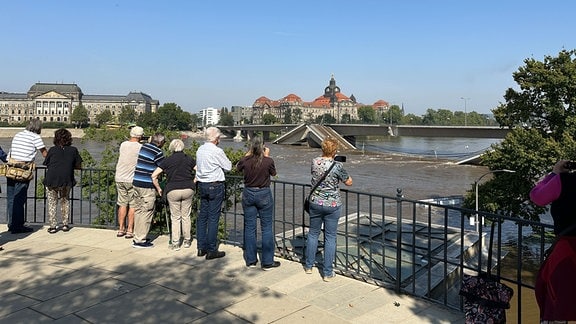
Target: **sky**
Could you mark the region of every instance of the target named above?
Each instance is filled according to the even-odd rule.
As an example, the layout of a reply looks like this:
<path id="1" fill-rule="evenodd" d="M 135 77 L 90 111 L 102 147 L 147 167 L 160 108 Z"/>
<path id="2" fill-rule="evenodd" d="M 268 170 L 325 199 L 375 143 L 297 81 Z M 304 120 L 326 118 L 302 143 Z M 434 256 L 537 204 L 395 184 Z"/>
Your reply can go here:
<path id="1" fill-rule="evenodd" d="M 76 83 L 86 95 L 127 95 L 130 91 L 143 92 L 164 103 L 176 103 L 185 111 L 196 112 L 208 107 L 250 106 L 262 95 L 274 101 L 294 93 L 307 102 L 321 96 L 332 75 L 344 95 L 353 95 L 359 103 L 370 104 L 380 100 L 404 107 L 405 113 L 422 115 L 429 109 L 489 113 L 504 101 L 503 95 L 508 88 L 517 88 L 512 75 L 530 59 L 543 61 L 546 56 L 557 56 L 560 51 L 576 49 L 576 1 L 492 0 L 477 1 L 385 0 L 294 0 L 288 1 L 266 0 L 166 0 L 66 1 L 21 0 L 2 2 L 0 25 L 0 91 L 25 94 L 35 82 Z"/>

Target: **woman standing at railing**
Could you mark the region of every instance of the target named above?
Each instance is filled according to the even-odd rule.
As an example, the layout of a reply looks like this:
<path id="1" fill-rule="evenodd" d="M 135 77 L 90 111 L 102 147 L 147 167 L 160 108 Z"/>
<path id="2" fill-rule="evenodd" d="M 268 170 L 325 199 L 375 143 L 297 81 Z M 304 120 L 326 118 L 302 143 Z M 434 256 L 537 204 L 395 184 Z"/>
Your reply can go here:
<path id="1" fill-rule="evenodd" d="M 535 291 L 537 302 L 539 306 L 541 323 L 563 323 L 576 320 L 576 309 L 573 299 L 576 294 L 576 227 L 575 206 L 576 196 L 576 173 L 568 172 L 576 167 L 572 162 L 561 160 L 554 165 L 553 171 L 541 180 L 530 192 L 530 198 L 536 205 L 543 206 L 551 204 L 550 212 L 554 222 L 554 232 L 557 238 L 551 252 L 541 267 L 536 280 Z"/>
<path id="2" fill-rule="evenodd" d="M 338 224 L 338 220 L 341 215 L 341 211 L 342 203 L 340 195 L 339 184 L 341 182 L 348 186 L 352 185 L 352 179 L 344 168 L 342 163 L 334 160 L 338 147 L 338 143 L 336 139 L 328 137 L 321 143 L 322 151 L 322 156 L 314 158 L 311 165 L 312 185 L 320 182 L 310 196 L 310 227 L 307 239 L 306 248 L 306 258 L 305 271 L 308 275 L 312 273 L 312 268 L 315 262 L 319 235 L 322 227 L 324 228 L 324 251 L 323 274 L 323 281 L 331 281 L 335 276 L 333 269 L 333 265 L 336 249 L 336 235 Z M 327 173 L 323 181 L 320 179 Z M 334 162 L 334 167 L 330 167 Z"/>
<path id="3" fill-rule="evenodd" d="M 262 252 L 261 265 L 262 269 L 266 271 L 280 266 L 280 261 L 274 261 L 274 236 L 273 232 L 274 214 L 274 201 L 270 187 L 270 176 L 276 176 L 276 170 L 274 160 L 269 157 L 270 149 L 263 145 L 262 137 L 254 137 L 251 142 L 250 149 L 242 159 L 237 163 L 237 170 L 243 173 L 244 185 L 242 196 L 242 205 L 244 213 L 244 240 L 243 245 L 244 255 L 244 259 L 248 267 L 254 267 L 258 264 L 257 249 L 257 218 L 260 218 L 260 222 L 262 239 Z"/>
<path id="4" fill-rule="evenodd" d="M 43 164 L 47 166 L 46 175 L 43 182 L 47 189 L 48 211 L 49 226 L 48 231 L 51 235 L 58 231 L 57 227 L 58 223 L 56 217 L 58 202 L 60 202 L 62 227 L 60 229 L 65 232 L 69 231 L 69 194 L 71 189 L 76 183 L 74 176 L 74 169 L 81 169 L 82 159 L 76 147 L 72 146 L 72 137 L 71 132 L 63 128 L 55 131 L 54 140 L 53 139 L 54 146 L 50 148 Z"/>

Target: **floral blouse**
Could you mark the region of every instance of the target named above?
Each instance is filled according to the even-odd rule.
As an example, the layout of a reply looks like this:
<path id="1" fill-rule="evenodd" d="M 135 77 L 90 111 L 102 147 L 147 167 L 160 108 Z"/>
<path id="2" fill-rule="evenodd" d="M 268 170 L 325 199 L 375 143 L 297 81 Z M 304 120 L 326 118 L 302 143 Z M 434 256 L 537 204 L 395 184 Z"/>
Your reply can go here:
<path id="1" fill-rule="evenodd" d="M 343 168 L 343 164 L 340 162 L 335 162 L 334 166 L 330 172 L 314 191 L 311 196 L 311 203 L 319 205 L 335 207 L 342 205 L 340 194 L 339 183 L 345 181 L 349 178 L 348 172 Z M 317 157 L 312 160 L 311 169 L 312 178 L 311 183 L 314 186 L 322 176 L 330 167 L 334 160 L 330 158 L 321 157 Z"/>

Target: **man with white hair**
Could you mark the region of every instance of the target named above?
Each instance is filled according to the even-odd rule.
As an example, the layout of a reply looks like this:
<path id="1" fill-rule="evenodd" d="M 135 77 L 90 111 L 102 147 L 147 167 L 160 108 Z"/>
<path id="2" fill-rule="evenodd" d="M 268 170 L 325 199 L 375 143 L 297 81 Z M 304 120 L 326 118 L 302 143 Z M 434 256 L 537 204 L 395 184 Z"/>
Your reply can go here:
<path id="1" fill-rule="evenodd" d="M 116 167 L 115 178 L 117 193 L 118 217 L 119 229 L 117 233 L 117 237 L 124 237 L 128 240 L 133 238 L 135 207 L 135 192 L 132 183 L 136 166 L 138 159 L 138 154 L 142 145 L 140 141 L 143 135 L 143 127 L 135 126 L 130 129 L 130 138 L 121 143 L 119 150 L 119 156 Z"/>
<path id="2" fill-rule="evenodd" d="M 207 260 L 225 257 L 225 252 L 219 251 L 217 242 L 218 226 L 223 201 L 225 197 L 225 171 L 230 171 L 232 167 L 232 163 L 227 157 L 222 149 L 217 146 L 222 135 L 219 129 L 215 127 L 210 127 L 206 129 L 206 142 L 197 150 L 196 157 L 197 168 L 196 175 L 200 197 L 200 208 L 196 227 L 198 255 L 200 257 L 205 256 Z"/>

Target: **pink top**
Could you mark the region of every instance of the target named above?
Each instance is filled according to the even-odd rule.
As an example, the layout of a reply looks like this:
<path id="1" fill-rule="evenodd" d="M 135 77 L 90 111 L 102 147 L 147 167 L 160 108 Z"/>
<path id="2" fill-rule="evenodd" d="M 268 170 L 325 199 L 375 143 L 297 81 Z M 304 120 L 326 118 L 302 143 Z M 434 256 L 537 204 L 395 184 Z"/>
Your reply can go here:
<path id="1" fill-rule="evenodd" d="M 543 178 L 530 192 L 530 198 L 532 202 L 539 206 L 544 206 L 554 201 L 559 198 L 561 191 L 561 177 L 554 173 L 550 173 Z"/>

